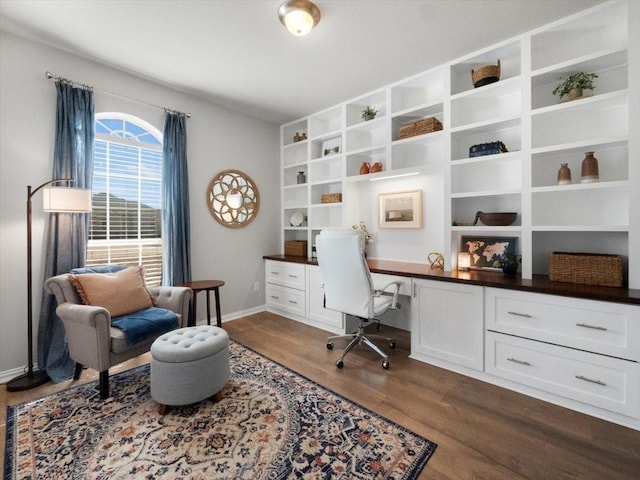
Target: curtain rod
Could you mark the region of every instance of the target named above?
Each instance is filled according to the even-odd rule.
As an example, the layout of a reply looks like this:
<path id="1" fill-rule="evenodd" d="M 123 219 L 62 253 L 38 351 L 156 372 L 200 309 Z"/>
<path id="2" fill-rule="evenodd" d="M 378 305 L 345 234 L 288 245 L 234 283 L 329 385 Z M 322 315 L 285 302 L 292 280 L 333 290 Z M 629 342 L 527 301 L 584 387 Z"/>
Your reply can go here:
<path id="1" fill-rule="evenodd" d="M 52 74 L 49 70 L 45 74 L 48 79 L 56 81 L 60 81 L 69 83 L 73 85 L 80 85 L 86 89 L 95 90 L 100 92 L 132 101 L 144 104 L 152 107 L 164 110 L 166 112 L 174 114 L 183 115 L 188 118 L 190 118 L 191 114 L 171 109 L 157 105 L 144 101 L 126 96 L 106 90 L 102 89 L 96 89 L 93 87 L 83 84 L 78 83 L 57 75 Z"/>

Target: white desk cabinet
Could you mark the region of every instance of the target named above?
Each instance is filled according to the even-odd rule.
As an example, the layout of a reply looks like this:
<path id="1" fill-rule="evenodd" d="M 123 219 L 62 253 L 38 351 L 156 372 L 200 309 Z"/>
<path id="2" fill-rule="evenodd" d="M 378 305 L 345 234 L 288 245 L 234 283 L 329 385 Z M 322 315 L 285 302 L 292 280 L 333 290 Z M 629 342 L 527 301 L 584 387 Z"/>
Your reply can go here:
<path id="1" fill-rule="evenodd" d="M 414 293 L 412 303 L 411 351 L 414 358 L 448 368 L 455 366 L 467 367 L 479 371 L 483 371 L 483 351 L 484 335 L 483 312 L 483 287 L 479 286 L 428 280 L 413 279 Z"/>
<path id="2" fill-rule="evenodd" d="M 578 402 L 590 413 L 596 408 L 638 419 L 640 415 L 640 314 L 638 306 L 492 288 L 485 288 L 486 354 L 486 373 L 499 378 L 515 382 L 527 388 L 534 388 L 544 398 L 544 393 L 556 396 L 554 402 L 573 408 L 572 400 Z"/>
<path id="3" fill-rule="evenodd" d="M 303 318 L 305 314 L 306 302 L 305 275 L 305 265 L 301 264 L 286 262 L 280 262 L 267 260 L 265 264 L 265 282 L 266 302 L 267 308 L 281 314 L 298 318 Z"/>
<path id="4" fill-rule="evenodd" d="M 324 308 L 324 290 L 320 267 L 313 265 L 306 265 L 307 294 L 306 313 L 306 318 L 315 325 L 335 333 L 344 333 L 344 323 L 342 313 Z"/>

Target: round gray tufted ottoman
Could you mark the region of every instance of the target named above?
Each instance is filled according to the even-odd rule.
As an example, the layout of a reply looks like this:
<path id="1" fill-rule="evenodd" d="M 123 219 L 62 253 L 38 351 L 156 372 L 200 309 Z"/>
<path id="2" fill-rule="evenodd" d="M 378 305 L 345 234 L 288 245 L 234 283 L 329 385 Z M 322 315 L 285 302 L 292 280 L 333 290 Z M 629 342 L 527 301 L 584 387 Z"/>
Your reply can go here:
<path id="1" fill-rule="evenodd" d="M 151 346 L 151 395 L 160 405 L 160 414 L 166 414 L 171 406 L 185 405 L 198 402 L 206 398 L 214 396 L 229 381 L 229 337 L 224 329 L 214 326 L 205 325 L 177 329 L 167 333 L 156 339 Z"/>

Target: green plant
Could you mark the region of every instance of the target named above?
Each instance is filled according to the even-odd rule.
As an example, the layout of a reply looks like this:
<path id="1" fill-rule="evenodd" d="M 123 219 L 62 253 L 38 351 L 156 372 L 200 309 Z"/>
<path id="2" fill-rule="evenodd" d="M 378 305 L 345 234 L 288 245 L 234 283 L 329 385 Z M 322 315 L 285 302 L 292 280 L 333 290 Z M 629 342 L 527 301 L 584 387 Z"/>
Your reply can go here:
<path id="1" fill-rule="evenodd" d="M 583 89 L 592 90 L 595 88 L 593 82 L 595 78 L 598 78 L 598 75 L 594 73 L 577 72 L 564 77 L 560 77 L 561 83 L 556 86 L 552 93 L 559 96 L 561 98 L 569 93 L 572 89 Z"/>
<path id="2" fill-rule="evenodd" d="M 371 243 L 373 243 L 373 236 L 368 230 L 364 222 L 360 220 L 359 224 L 352 225 L 352 229 L 355 230 L 360 230 L 364 233 L 365 241 L 365 245 L 367 245 Z"/>
<path id="3" fill-rule="evenodd" d="M 493 262 L 493 266 L 496 268 L 502 268 L 505 273 L 513 273 L 517 272 L 518 268 L 521 263 L 521 256 L 512 252 L 508 252 L 502 255 L 500 259 Z"/>
<path id="4" fill-rule="evenodd" d="M 362 115 L 361 115 L 363 120 L 374 119 L 378 112 L 379 111 L 375 108 L 370 106 L 366 106 L 362 111 Z"/>

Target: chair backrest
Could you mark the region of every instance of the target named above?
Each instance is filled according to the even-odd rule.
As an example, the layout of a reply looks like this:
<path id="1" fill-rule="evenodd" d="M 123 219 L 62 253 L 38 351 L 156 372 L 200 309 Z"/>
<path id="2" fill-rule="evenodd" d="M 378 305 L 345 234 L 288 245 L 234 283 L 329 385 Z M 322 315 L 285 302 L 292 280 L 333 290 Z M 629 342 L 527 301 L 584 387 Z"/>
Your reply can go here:
<path id="1" fill-rule="evenodd" d="M 324 229 L 316 239 L 316 246 L 318 261 L 324 286 L 326 308 L 348 314 L 371 319 L 373 315 L 373 298 L 374 288 L 369 269 L 364 256 L 365 239 L 362 231 L 350 229 Z"/>

